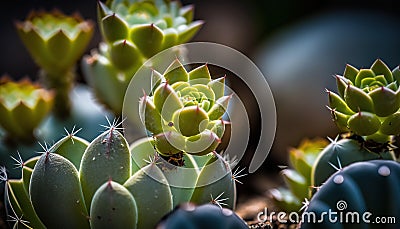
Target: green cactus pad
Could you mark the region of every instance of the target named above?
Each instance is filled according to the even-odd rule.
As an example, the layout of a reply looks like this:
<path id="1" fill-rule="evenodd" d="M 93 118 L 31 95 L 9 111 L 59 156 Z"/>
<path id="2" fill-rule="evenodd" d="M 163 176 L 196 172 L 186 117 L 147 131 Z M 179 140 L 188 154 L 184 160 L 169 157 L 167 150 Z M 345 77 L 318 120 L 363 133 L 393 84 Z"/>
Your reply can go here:
<path id="1" fill-rule="evenodd" d="M 311 200 L 306 210 L 306 214 L 314 213 L 320 221 L 316 222 L 309 222 L 305 220 L 300 227 L 304 229 L 313 228 L 339 228 L 343 229 L 362 228 L 372 229 L 379 228 L 397 228 L 396 223 L 392 224 L 386 224 L 374 222 L 375 217 L 391 217 L 400 218 L 400 207 L 398 204 L 397 196 L 400 191 L 400 164 L 394 161 L 382 160 L 375 160 L 371 161 L 354 163 L 333 174 L 317 192 Z M 337 212 L 337 222 L 333 223 L 329 218 L 327 212 Z M 339 215 L 343 215 L 342 222 L 339 221 Z M 366 212 L 370 212 L 369 216 L 364 217 Z M 370 220 L 369 224 L 363 219 Z M 358 222 L 355 214 L 358 214 Z"/>
<path id="2" fill-rule="evenodd" d="M 199 176 L 197 180 L 196 186 L 190 201 L 196 204 L 203 204 L 218 201 L 218 199 L 227 199 L 223 202 L 228 208 L 232 209 L 235 207 L 236 201 L 236 190 L 235 181 L 231 170 L 229 165 L 222 157 L 215 153 L 215 156 L 210 158 L 210 159 L 203 168 L 200 172 Z"/>
<path id="3" fill-rule="evenodd" d="M 109 129 L 111 130 L 106 131 L 91 142 L 84 154 L 81 163 L 79 172 L 80 176 L 80 180 L 86 203 L 87 206 L 90 206 L 93 195 L 100 186 L 110 179 L 119 183 L 124 183 L 129 178 L 131 173 L 130 154 L 129 148 L 125 138 L 123 137 L 121 133 L 113 128 Z"/>
<path id="4" fill-rule="evenodd" d="M 314 187 L 318 187 L 322 185 L 332 174 L 336 172 L 336 168 L 340 169 L 355 162 L 371 160 L 379 159 L 383 159 L 394 160 L 394 156 L 392 152 L 388 150 L 380 153 L 375 153 L 362 146 L 361 143 L 356 140 L 350 139 L 342 139 L 340 140 L 333 140 L 319 155 L 314 164 L 312 172 L 312 184 Z"/>
<path id="5" fill-rule="evenodd" d="M 126 187 L 135 199 L 138 209 L 138 229 L 154 228 L 157 222 L 167 213 L 172 210 L 172 195 L 166 179 L 161 170 L 153 162 L 137 172 L 124 183 L 124 187 Z"/>
<path id="6" fill-rule="evenodd" d="M 215 205 L 209 204 L 202 205 L 200 206 L 196 206 L 190 203 L 186 203 L 176 208 L 161 221 L 157 227 L 159 229 L 181 229 L 179 228 L 192 229 L 214 228 L 223 229 L 247 229 L 248 227 L 246 223 L 238 216 L 234 212 L 229 209 L 219 207 Z"/>
<path id="7" fill-rule="evenodd" d="M 50 228 L 56 228 L 61 225 L 66 228 L 89 228 L 88 213 L 84 202 L 79 179 L 78 172 L 73 164 L 63 157 L 53 153 L 44 153 L 37 162 L 34 168 L 31 179 L 29 191 L 31 201 L 37 214 L 43 223 Z"/>
<path id="8" fill-rule="evenodd" d="M 103 229 L 116 228 L 124 228 L 128 227 L 134 229 L 136 229 L 138 218 L 138 211 L 135 200 L 128 190 L 123 186 L 117 183 L 110 180 L 101 186 L 99 188 L 94 195 L 93 198 L 90 209 L 90 218 L 91 228 L 98 229 L 105 228 Z"/>
<path id="9" fill-rule="evenodd" d="M 80 168 L 81 160 L 84 153 L 89 144 L 86 140 L 70 134 L 69 135 L 65 137 L 60 140 L 55 144 L 52 146 L 53 152 L 58 154 L 64 157 L 74 164 L 74 165 L 78 170 Z"/>

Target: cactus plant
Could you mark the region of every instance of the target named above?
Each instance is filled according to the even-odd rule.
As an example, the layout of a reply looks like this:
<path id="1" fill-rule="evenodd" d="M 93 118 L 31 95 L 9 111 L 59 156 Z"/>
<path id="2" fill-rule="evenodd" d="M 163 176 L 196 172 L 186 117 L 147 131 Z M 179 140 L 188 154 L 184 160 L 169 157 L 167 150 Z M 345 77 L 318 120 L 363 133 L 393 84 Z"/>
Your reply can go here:
<path id="1" fill-rule="evenodd" d="M 346 66 L 343 76 L 337 75 L 336 78 L 338 90 L 338 94 L 327 90 L 329 98 L 329 107 L 331 111 L 333 120 L 342 131 L 350 131 L 360 136 L 364 136 L 366 140 L 372 140 L 379 143 L 384 143 L 390 141 L 391 136 L 399 135 L 400 115 L 399 111 L 400 105 L 399 89 L 400 81 L 400 71 L 398 67 L 391 71 L 382 60 L 377 59 L 372 65 L 370 69 L 357 69 L 350 65 Z"/>
<path id="2" fill-rule="evenodd" d="M 336 75 L 338 94 L 327 90 L 329 101 L 329 108 L 331 111 L 333 122 L 343 131 L 351 132 L 341 140 L 337 139 L 331 140 L 331 144 L 320 154 L 314 165 L 312 177 L 313 186 L 319 187 L 338 168 L 344 167 L 354 162 L 377 159 L 395 159 L 393 152 L 392 140 L 394 136 L 399 135 L 397 124 L 398 111 L 400 107 L 399 86 L 400 72 L 398 67 L 391 71 L 382 60 L 377 59 L 372 65 L 370 69 L 363 69 L 359 70 L 350 65 L 346 66 L 343 76 Z"/>
<path id="3" fill-rule="evenodd" d="M 25 79 L 19 82 L 14 82 L 9 79 L 4 77 L 5 78 L 0 79 L 0 125 L 5 131 L 7 141 L 15 142 L 25 142 L 30 143 L 35 140 L 34 131 L 48 114 L 52 107 L 54 97 L 53 93 L 40 87 L 38 84 L 34 84 L 27 79 Z"/>
<path id="4" fill-rule="evenodd" d="M 54 89 L 55 93 L 55 101 L 54 110 L 58 117 L 66 118 L 69 114 L 71 105 L 69 98 L 69 94 L 72 87 L 75 74 L 75 64 L 84 52 L 93 34 L 94 26 L 91 21 L 85 21 L 78 15 L 69 16 L 65 15 L 59 11 L 54 10 L 53 12 L 32 12 L 25 21 L 16 23 L 16 28 L 21 39 L 35 62 L 40 66 L 41 70 L 40 74 L 46 87 Z"/>
<path id="5" fill-rule="evenodd" d="M 400 164 L 396 162 L 388 160 L 373 160 L 371 161 L 354 163 L 337 172 L 326 181 L 313 197 L 310 202 L 305 213 L 309 216 L 315 213 L 318 223 L 303 218 L 301 228 L 305 229 L 311 228 L 398 228 L 398 224 L 381 224 L 378 222 L 373 222 L 376 217 L 394 217 L 398 219 L 400 216 L 400 207 L 397 198 L 400 191 Z M 333 218 L 327 214 L 329 212 L 337 212 Z M 364 212 L 371 212 L 367 218 L 363 217 Z M 359 217 L 353 215 L 349 217 L 349 213 L 357 213 Z M 364 219 L 370 220 L 371 222 L 365 222 Z M 350 222 L 357 219 L 360 221 Z M 336 222 L 331 221 L 336 218 Z"/>
<path id="6" fill-rule="evenodd" d="M 283 177 L 288 188 L 279 187 L 279 188 L 269 190 L 275 205 L 281 209 L 290 212 L 299 210 L 301 208 L 303 199 L 310 197 L 310 189 L 312 185 L 311 178 L 313 164 L 321 151 L 328 145 L 328 141 L 321 138 L 311 139 L 313 140 L 304 139 L 297 148 L 291 148 L 289 151 L 289 161 L 292 167 L 283 169 L 282 172 Z"/>
<path id="7" fill-rule="evenodd" d="M 176 229 L 180 228 L 195 229 L 207 228 L 230 229 L 247 229 L 248 227 L 246 223 L 242 219 L 229 209 L 223 208 L 222 209 L 212 204 L 208 204 L 197 206 L 191 203 L 186 203 L 177 207 L 170 213 L 166 216 L 162 220 L 157 227 L 157 229 Z"/>
<path id="8" fill-rule="evenodd" d="M 347 139 L 349 138 L 339 139 L 337 138 L 333 140 L 330 138 L 331 142 L 318 156 L 318 157 L 314 163 L 311 176 L 312 181 L 312 185 L 317 188 L 322 185 L 324 181 L 328 179 L 331 175 L 342 168 L 355 162 L 380 159 L 394 160 L 395 158 L 392 149 L 388 148 L 378 153 L 373 151 L 369 148 L 365 146 L 365 141 L 362 139 Z"/>
<path id="9" fill-rule="evenodd" d="M 202 204 L 211 202 L 223 206 L 234 207 L 236 195 L 235 182 L 236 178 L 231 172 L 229 163 L 217 154 L 209 154 L 207 165 L 199 167 L 195 159 L 189 154 L 185 155 L 186 162 L 178 168 L 158 156 L 151 142 L 153 138 L 149 138 L 133 143 L 130 148 L 114 121 L 106 130 L 90 143 L 78 137 L 74 136 L 74 132 L 64 137 L 51 147 L 44 147 L 42 155 L 31 159 L 24 163 L 21 159 L 18 166 L 22 168 L 22 176 L 19 180 L 3 178 L 6 182 L 6 191 L 10 217 L 18 218 L 16 225 L 38 228 L 51 227 L 58 225 L 63 225 L 67 227 L 92 228 L 128 227 L 135 228 L 153 228 L 159 219 L 180 203 L 191 201 Z M 180 181 L 182 185 L 173 186 Z"/>
<path id="10" fill-rule="evenodd" d="M 224 77 L 212 80 L 207 65 L 203 65 L 187 72 L 183 65 L 176 59 L 166 70 L 163 75 L 153 70 L 152 90 L 149 96 L 145 94 L 141 99 L 139 111 L 141 116 L 142 121 L 155 140 L 154 146 L 161 155 L 168 157 L 175 156 L 182 152 L 195 155 L 204 155 L 214 151 L 219 144 L 224 132 L 226 122 L 221 119 L 227 108 L 231 96 L 224 96 Z"/>
<path id="11" fill-rule="evenodd" d="M 172 46 L 186 42 L 191 39 L 200 28 L 203 23 L 202 21 L 193 21 L 193 14 L 194 10 L 193 6 L 189 6 L 181 7 L 179 1 L 159 0 L 153 0 L 149 1 L 139 0 L 113 0 L 106 3 L 98 2 L 98 21 L 104 41 L 99 46 L 98 51 L 93 51 L 91 55 L 85 57 L 82 61 L 83 70 L 88 82 L 93 88 L 96 94 L 98 100 L 117 115 L 121 115 L 124 95 L 130 81 L 140 66 L 149 58 L 161 51 Z"/>

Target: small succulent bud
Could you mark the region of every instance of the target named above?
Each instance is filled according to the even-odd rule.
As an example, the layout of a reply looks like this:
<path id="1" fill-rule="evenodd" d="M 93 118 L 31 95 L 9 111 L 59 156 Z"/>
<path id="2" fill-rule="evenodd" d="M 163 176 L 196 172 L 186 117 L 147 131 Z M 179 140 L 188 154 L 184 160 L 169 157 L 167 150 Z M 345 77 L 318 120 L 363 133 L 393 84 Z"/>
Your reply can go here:
<path id="1" fill-rule="evenodd" d="M 93 23 L 89 21 L 85 21 L 78 15 L 68 16 L 58 11 L 51 12 L 32 12 L 25 21 L 16 23 L 18 34 L 34 60 L 42 68 L 47 72 L 53 74 L 67 71 L 74 66 L 85 50 L 92 36 L 94 29 Z"/>
<path id="2" fill-rule="evenodd" d="M 39 85 L 31 83 L 29 80 L 23 80 L 19 82 L 14 82 L 5 78 L 0 80 L 0 126 L 4 129 L 10 140 L 17 141 L 23 141 L 30 142 L 34 141 L 34 130 L 48 114 L 52 107 L 54 96 L 52 92 L 42 89 Z"/>
<path id="3" fill-rule="evenodd" d="M 203 65 L 188 72 L 178 60 L 175 60 L 167 69 L 163 75 L 156 73 L 159 79 L 162 83 L 153 88 L 152 96 L 145 96 L 141 98 L 140 109 L 140 116 L 148 131 L 152 133 L 155 139 L 155 147 L 159 153 L 165 156 L 170 156 L 182 152 L 197 155 L 204 155 L 213 152 L 219 144 L 223 135 L 225 128 L 225 124 L 222 118 L 227 109 L 231 96 L 224 96 L 224 78 L 212 80 L 207 65 Z"/>

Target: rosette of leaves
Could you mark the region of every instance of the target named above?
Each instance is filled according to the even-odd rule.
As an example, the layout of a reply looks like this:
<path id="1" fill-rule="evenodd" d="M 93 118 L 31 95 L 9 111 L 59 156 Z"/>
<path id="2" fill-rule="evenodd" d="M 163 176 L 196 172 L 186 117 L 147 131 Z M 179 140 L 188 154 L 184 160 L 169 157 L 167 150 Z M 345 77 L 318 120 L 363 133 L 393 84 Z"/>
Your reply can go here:
<path id="1" fill-rule="evenodd" d="M 106 4 L 99 2 L 98 7 L 98 18 L 104 42 L 99 45 L 99 50 L 92 52 L 91 56 L 85 57 L 82 63 L 87 80 L 94 89 L 98 100 L 117 115 L 121 115 L 124 95 L 130 81 L 140 66 L 150 57 L 163 50 L 188 41 L 193 37 L 203 24 L 203 21 L 193 21 L 194 9 L 192 5 L 181 7 L 179 1 L 159 0 L 115 0 L 110 1 Z"/>
<path id="2" fill-rule="evenodd" d="M 7 141 L 16 143 L 21 141 L 29 144 L 35 140 L 34 131 L 35 129 L 48 114 L 52 107 L 54 94 L 52 92 L 42 88 L 38 84 L 34 84 L 27 79 L 22 80 L 19 82 L 14 82 L 5 77 L 0 80 L 0 125 L 5 132 Z"/>
<path id="3" fill-rule="evenodd" d="M 227 109 L 231 96 L 224 96 L 224 84 L 225 78 L 211 79 L 207 65 L 203 65 L 188 72 L 178 60 L 175 60 L 165 71 L 163 75 L 154 70 L 152 74 L 152 92 L 148 95 L 144 95 L 140 100 L 139 110 L 142 121 L 147 129 L 155 140 L 154 146 L 160 154 L 167 157 L 176 155 L 180 153 L 187 153 L 201 156 L 213 152 L 219 144 L 224 133 L 226 121 L 222 121 L 222 117 Z"/>
<path id="4" fill-rule="evenodd" d="M 19 36 L 35 62 L 42 70 L 40 74 L 43 78 L 44 85 L 49 88 L 54 89 L 55 93 L 55 112 L 58 117 L 64 117 L 68 116 L 70 109 L 69 93 L 72 88 L 75 74 L 75 64 L 82 55 L 92 37 L 94 26 L 92 22 L 83 20 L 79 15 L 68 16 L 56 10 L 49 12 L 33 12 L 22 22 L 17 22 L 16 26 Z"/>
<path id="5" fill-rule="evenodd" d="M 282 174 L 285 182 L 288 188 L 280 187 L 275 189 L 271 189 L 270 192 L 276 206 L 288 212 L 297 211 L 302 207 L 302 201 L 309 198 L 311 193 L 312 183 L 311 179 L 312 175 L 312 167 L 319 154 L 328 144 L 327 140 L 320 138 L 310 140 L 304 139 L 297 148 L 291 148 L 289 151 L 289 160 L 291 167 L 283 169 Z"/>
<path id="6" fill-rule="evenodd" d="M 391 136 L 400 135 L 400 92 L 399 88 L 400 82 L 400 71 L 398 66 L 394 70 L 390 70 L 383 61 L 378 59 L 372 65 L 370 69 L 357 69 L 350 65 L 346 66 L 343 76 L 337 75 L 336 78 L 338 90 L 338 94 L 327 90 L 329 97 L 329 107 L 331 111 L 333 120 L 342 131 L 350 131 L 357 135 L 362 136 L 367 140 L 372 140 L 378 143 L 385 143 L 391 141 Z"/>

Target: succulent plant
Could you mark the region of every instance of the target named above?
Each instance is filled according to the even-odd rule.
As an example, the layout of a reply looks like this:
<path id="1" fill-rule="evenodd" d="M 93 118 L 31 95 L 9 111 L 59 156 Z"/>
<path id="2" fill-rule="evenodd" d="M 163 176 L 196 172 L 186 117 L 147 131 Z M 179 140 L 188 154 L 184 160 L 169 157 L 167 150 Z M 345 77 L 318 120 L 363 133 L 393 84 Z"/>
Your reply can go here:
<path id="1" fill-rule="evenodd" d="M 346 66 L 343 76 L 337 75 L 336 78 L 338 89 L 338 94 L 327 90 L 329 97 L 329 107 L 331 111 L 333 120 L 342 131 L 350 131 L 360 136 L 362 136 L 367 140 L 372 140 L 379 143 L 384 143 L 390 141 L 390 137 L 396 135 L 400 135 L 400 115 L 399 111 L 400 105 L 400 92 L 399 88 L 400 82 L 400 71 L 398 67 L 391 71 L 382 60 L 377 59 L 372 65 L 370 69 L 357 69 L 350 65 Z"/>
<path id="2" fill-rule="evenodd" d="M 83 20 L 79 15 L 68 16 L 56 10 L 52 12 L 34 12 L 29 15 L 25 21 L 16 23 L 16 28 L 21 39 L 32 57 L 42 70 L 40 74 L 44 78 L 43 82 L 47 88 L 55 89 L 55 112 L 60 117 L 66 117 L 69 113 L 70 108 L 69 93 L 72 88 L 75 72 L 75 64 L 82 55 L 86 48 L 92 36 L 94 30 L 94 26 L 92 22 Z"/>
<path id="3" fill-rule="evenodd" d="M 5 131 L 8 140 L 15 143 L 20 141 L 29 143 L 35 141 L 34 132 L 35 129 L 48 114 L 52 107 L 53 103 L 53 93 L 42 88 L 37 84 L 32 83 L 27 79 L 22 80 L 19 82 L 14 82 L 7 78 L 2 78 L 0 81 L 0 125 Z"/>
<path id="4" fill-rule="evenodd" d="M 289 151 L 289 161 L 292 168 L 286 168 L 282 170 L 283 177 L 288 188 L 281 187 L 269 190 L 270 193 L 276 206 L 288 212 L 297 211 L 301 208 L 303 200 L 310 197 L 311 191 L 310 189 L 312 185 L 311 179 L 312 169 L 313 165 L 319 154 L 328 144 L 327 140 L 320 138 L 316 138 L 311 140 L 304 139 L 297 148 L 291 148 Z"/>
<path id="5" fill-rule="evenodd" d="M 331 143 L 324 149 L 323 149 L 314 163 L 311 176 L 312 182 L 312 186 L 317 188 L 321 186 L 332 174 L 341 169 L 353 163 L 363 161 L 375 160 L 379 159 L 394 160 L 395 158 L 393 152 L 389 147 L 380 152 L 374 152 L 369 148 L 365 146 L 365 142 L 361 139 L 358 140 L 345 138 L 340 140 L 337 138 L 333 140 L 331 139 Z"/>
<path id="6" fill-rule="evenodd" d="M 140 112 L 142 121 L 155 140 L 154 145 L 158 152 L 162 155 L 167 157 L 176 155 L 182 152 L 195 155 L 205 155 L 214 151 L 219 144 L 224 133 L 226 121 L 222 121 L 222 117 L 227 109 L 231 96 L 224 96 L 224 77 L 212 80 L 207 65 L 203 65 L 188 72 L 180 62 L 176 60 L 168 67 L 163 75 L 154 70 L 153 72 L 152 91 L 149 95 L 145 95 L 141 98 L 139 112 Z"/>
<path id="7" fill-rule="evenodd" d="M 82 62 L 84 73 L 89 83 L 94 89 L 98 100 L 117 115 L 121 115 L 124 95 L 130 81 L 140 66 L 149 58 L 155 54 L 167 48 L 186 42 L 191 39 L 200 28 L 203 23 L 202 21 L 193 21 L 193 14 L 194 10 L 193 5 L 182 7 L 178 1 L 160 0 L 114 0 L 104 4 L 99 1 L 98 8 L 98 19 L 104 41 L 99 46 L 99 50 L 92 52 L 91 56 L 86 56 Z"/>
<path id="8" fill-rule="evenodd" d="M 212 202 L 220 206 L 234 207 L 236 195 L 235 183 L 236 177 L 231 172 L 229 163 L 216 153 L 206 156 L 206 165 L 199 165 L 191 155 L 185 154 L 185 163 L 178 168 L 159 157 L 151 143 L 152 138 L 147 138 L 134 143 L 129 147 L 127 141 L 117 129 L 115 121 L 106 130 L 90 143 L 73 135 L 77 132 L 70 133 L 49 148 L 45 146 L 42 155 L 26 161 L 19 160 L 19 165 L 22 169 L 22 179 L 7 179 L 3 168 L 2 179 L 6 181 L 6 199 L 9 205 L 9 217 L 15 219 L 15 225 L 37 228 L 54 227 L 61 225 L 70 228 L 119 228 L 123 227 L 138 228 L 154 228 L 158 220 L 180 203 L 191 201 L 200 204 Z"/>
<path id="9" fill-rule="evenodd" d="M 310 228 L 389 228 L 398 228 L 398 223 L 390 224 L 382 224 L 378 222 L 374 222 L 375 217 L 393 217 L 397 220 L 400 216 L 400 206 L 397 199 L 400 191 L 400 164 L 394 161 L 382 160 L 373 160 L 371 161 L 354 163 L 342 169 L 331 176 L 317 192 L 310 201 L 305 212 L 310 218 L 310 214 L 315 214 L 318 222 L 303 217 L 301 228 L 305 229 Z M 329 212 L 336 212 L 333 217 L 327 214 Z M 362 217 L 365 212 L 371 213 L 366 217 Z M 370 220 L 371 222 L 365 222 L 364 219 Z M 337 222 L 332 222 L 335 218 Z M 357 218 L 355 214 L 359 214 Z"/>
<path id="10" fill-rule="evenodd" d="M 246 223 L 238 216 L 234 212 L 229 209 L 224 208 L 220 208 L 212 204 L 206 204 L 199 206 L 197 206 L 191 203 L 185 203 L 175 208 L 171 213 L 170 213 L 163 218 L 156 228 L 159 229 L 176 229 L 180 228 L 193 229 L 212 228 L 225 229 L 247 229 L 248 227 Z"/>

